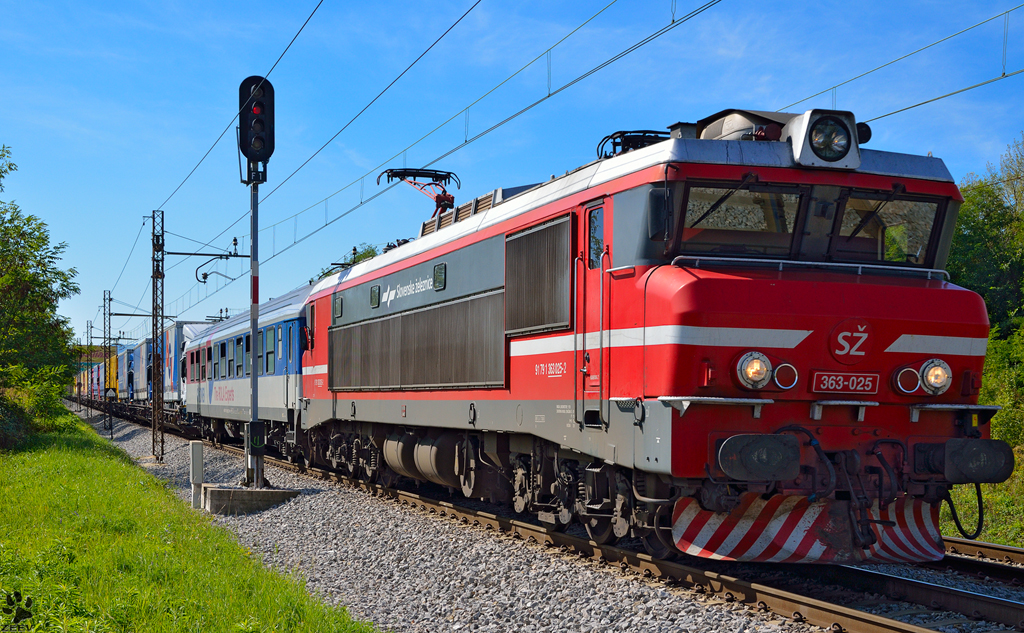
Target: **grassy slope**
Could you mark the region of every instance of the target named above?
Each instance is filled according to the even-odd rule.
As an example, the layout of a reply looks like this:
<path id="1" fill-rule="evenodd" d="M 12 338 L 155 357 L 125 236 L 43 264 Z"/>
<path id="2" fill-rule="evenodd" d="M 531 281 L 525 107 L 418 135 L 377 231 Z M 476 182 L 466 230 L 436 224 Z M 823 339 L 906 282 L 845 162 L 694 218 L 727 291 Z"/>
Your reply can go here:
<path id="1" fill-rule="evenodd" d="M 124 453 L 106 443 L 80 421 L 68 419 L 65 432 L 38 434 L 14 452 L 0 453 L 0 590 L 17 590 L 34 599 L 32 624 L 41 630 L 102 631 L 372 631 L 370 626 L 351 621 L 343 609 L 331 608 L 309 596 L 298 581 L 267 570 L 224 530 L 212 526 L 209 519 L 189 509 L 156 479 L 133 464 Z M 0 626 L 9 622 L 11 617 L 0 614 Z"/>

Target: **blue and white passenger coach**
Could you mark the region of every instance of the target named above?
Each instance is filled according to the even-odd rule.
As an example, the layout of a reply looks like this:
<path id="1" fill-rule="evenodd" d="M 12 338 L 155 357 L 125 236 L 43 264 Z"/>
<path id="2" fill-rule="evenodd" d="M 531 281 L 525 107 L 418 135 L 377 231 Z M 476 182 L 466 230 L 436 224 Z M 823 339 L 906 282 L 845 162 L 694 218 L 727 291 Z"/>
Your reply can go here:
<path id="1" fill-rule="evenodd" d="M 250 420 L 250 355 L 251 351 L 249 314 L 245 313 L 205 329 L 198 337 L 186 342 L 182 357 L 185 395 L 185 423 L 200 428 L 203 436 L 217 439 L 242 436 L 245 423 Z M 294 428 L 295 416 L 302 398 L 301 349 L 304 304 L 313 287 L 308 285 L 260 305 L 259 327 L 255 348 L 258 368 L 260 420 L 287 423 L 287 428 Z M 268 435 L 267 444 L 287 454 L 292 444 L 286 444 L 282 425 L 278 425 L 279 432 Z"/>

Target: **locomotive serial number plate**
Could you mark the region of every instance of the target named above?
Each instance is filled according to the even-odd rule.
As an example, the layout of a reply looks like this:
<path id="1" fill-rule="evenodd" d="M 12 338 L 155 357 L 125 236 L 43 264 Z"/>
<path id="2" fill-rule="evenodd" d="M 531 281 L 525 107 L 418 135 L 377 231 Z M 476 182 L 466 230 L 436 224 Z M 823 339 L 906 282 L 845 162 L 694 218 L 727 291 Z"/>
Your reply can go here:
<path id="1" fill-rule="evenodd" d="M 835 372 L 815 372 L 813 376 L 812 387 L 813 392 L 822 393 L 856 393 L 873 394 L 877 392 L 879 381 L 879 374 Z"/>

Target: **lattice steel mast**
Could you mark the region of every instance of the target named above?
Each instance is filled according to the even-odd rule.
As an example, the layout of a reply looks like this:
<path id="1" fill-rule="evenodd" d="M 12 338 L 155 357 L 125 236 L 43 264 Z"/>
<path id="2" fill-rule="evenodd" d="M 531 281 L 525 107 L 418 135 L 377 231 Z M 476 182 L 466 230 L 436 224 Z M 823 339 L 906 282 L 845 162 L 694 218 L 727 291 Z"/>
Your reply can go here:
<path id="1" fill-rule="evenodd" d="M 164 213 L 162 209 L 153 210 L 152 221 L 152 353 L 152 451 L 159 461 L 163 461 L 164 451 L 163 399 L 164 360 L 165 356 L 163 332 L 164 282 Z"/>

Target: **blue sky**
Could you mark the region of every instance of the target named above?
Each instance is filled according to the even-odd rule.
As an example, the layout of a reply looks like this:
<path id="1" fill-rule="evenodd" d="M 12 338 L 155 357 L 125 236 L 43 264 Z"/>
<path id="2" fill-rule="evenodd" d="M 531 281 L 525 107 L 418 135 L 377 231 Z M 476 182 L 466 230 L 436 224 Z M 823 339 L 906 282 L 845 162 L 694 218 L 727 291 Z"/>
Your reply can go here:
<path id="1" fill-rule="evenodd" d="M 266 73 L 317 2 L 0 2 L 0 142 L 11 147 L 20 170 L 6 180 L 4 197 L 48 222 L 54 242 L 68 242 L 64 265 L 78 269 L 82 293 L 60 305 L 82 338 L 109 288 L 117 301 L 149 309 L 150 244 L 148 223 L 129 259 L 145 215 L 162 205 L 237 112 L 237 86 L 244 77 Z M 434 165 L 458 173 L 463 183 L 457 202 L 501 188 L 540 181 L 593 160 L 599 139 L 617 129 L 661 129 L 676 121 L 694 121 L 725 108 L 778 109 L 1016 6 L 1015 2 L 772 2 L 727 0 Z M 421 166 L 463 142 L 468 122 L 464 114 L 404 153 L 404 149 L 484 94 L 599 11 L 610 2 L 485 0 L 363 116 L 260 206 L 263 298 L 296 288 L 360 243 L 379 244 L 414 235 L 433 209 L 429 200 L 405 186 L 392 189 L 287 251 L 289 244 L 378 192 L 377 166 Z M 270 76 L 277 94 L 276 148 L 263 194 L 277 186 L 469 8 L 472 0 L 442 0 L 426 5 L 326 0 Z M 1023 130 L 1024 74 L 874 122 L 870 148 L 941 156 L 956 178 L 984 170 Z M 836 105 L 866 120 L 1000 75 L 1003 71 L 1004 18 L 1000 18 L 836 90 Z M 212 238 L 248 211 L 248 189 L 240 184 L 233 128 L 164 207 L 169 250 L 187 251 Z M 551 86 L 555 89 L 664 26 L 702 4 L 680 0 L 618 0 L 551 52 Z M 232 284 L 216 274 L 205 287 L 195 283 L 197 261 L 168 257 L 165 312 L 199 320 L 223 308 L 242 309 L 248 304 L 247 276 Z M 548 93 L 548 62 L 543 58 L 469 110 L 468 131 L 471 137 Z M 1009 14 L 1005 72 L 1024 68 L 1024 11 L 1023 7 Z M 247 246 L 247 217 L 212 245 L 226 249 L 234 235 Z M 113 327 L 126 333 L 148 331 L 148 320 L 114 318 Z M 204 269 L 236 277 L 249 265 L 236 260 Z M 790 108 L 832 107 L 831 92 Z"/>

